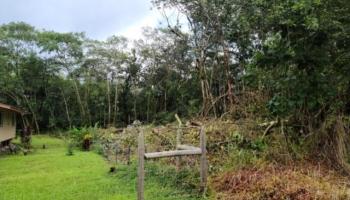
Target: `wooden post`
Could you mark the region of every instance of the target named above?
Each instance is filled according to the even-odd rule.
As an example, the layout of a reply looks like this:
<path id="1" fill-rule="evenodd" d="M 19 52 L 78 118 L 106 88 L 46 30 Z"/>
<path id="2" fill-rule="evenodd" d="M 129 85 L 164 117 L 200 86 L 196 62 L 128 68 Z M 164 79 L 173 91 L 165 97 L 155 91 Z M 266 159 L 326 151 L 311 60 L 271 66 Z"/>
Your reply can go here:
<path id="1" fill-rule="evenodd" d="M 131 163 L 131 158 L 130 160 L 131 154 L 130 156 L 131 152 L 131 148 L 132 147 L 128 146 L 127 153 L 127 165 L 130 165 Z"/>
<path id="2" fill-rule="evenodd" d="M 177 150 L 173 151 L 165 151 L 161 152 L 145 153 L 145 146 L 144 133 L 142 128 L 139 128 L 138 145 L 138 179 L 137 184 L 138 200 L 144 200 L 144 188 L 145 170 L 144 172 L 145 159 L 150 159 L 166 157 L 176 157 L 192 155 L 201 155 L 200 162 L 200 180 L 201 178 L 200 184 L 201 190 L 204 194 L 206 193 L 208 166 L 206 155 L 207 150 L 206 149 L 206 136 L 205 131 L 203 126 L 201 126 L 200 131 L 200 148 L 187 145 L 181 145 L 181 137 L 182 129 L 181 124 L 178 127 L 176 146 Z"/>
<path id="3" fill-rule="evenodd" d="M 175 157 L 184 156 L 197 155 L 201 155 L 202 153 L 200 148 L 197 149 L 183 150 L 168 151 L 158 152 L 149 153 L 145 153 L 145 158 L 148 159 L 162 158 L 167 157 Z"/>
<path id="4" fill-rule="evenodd" d="M 144 133 L 142 128 L 139 128 L 138 145 L 138 183 L 137 187 L 138 195 L 138 200 L 144 200 L 144 178 L 145 174 L 144 169 L 144 160 L 145 148 L 144 137 Z"/>
<path id="5" fill-rule="evenodd" d="M 177 130 L 176 143 L 176 148 L 181 145 L 181 139 L 182 133 L 181 126 L 180 124 Z M 180 169 L 181 162 L 181 158 L 179 157 L 174 158 L 176 159 L 176 171 L 179 171 Z"/>
<path id="6" fill-rule="evenodd" d="M 178 122 L 178 125 L 176 139 L 176 150 L 181 144 L 182 132 L 181 125 L 182 127 L 182 123 L 180 118 L 177 113 L 176 115 L 175 113 L 175 117 Z M 176 159 L 176 171 L 178 172 L 180 169 L 181 162 L 181 158 L 179 157 L 174 158 Z"/>
<path id="7" fill-rule="evenodd" d="M 200 166 L 200 170 L 201 184 L 200 186 L 202 191 L 205 192 L 206 188 L 207 180 L 207 170 L 208 170 L 206 154 L 206 137 L 204 127 L 202 126 L 200 130 L 200 145 L 201 151 Z"/>

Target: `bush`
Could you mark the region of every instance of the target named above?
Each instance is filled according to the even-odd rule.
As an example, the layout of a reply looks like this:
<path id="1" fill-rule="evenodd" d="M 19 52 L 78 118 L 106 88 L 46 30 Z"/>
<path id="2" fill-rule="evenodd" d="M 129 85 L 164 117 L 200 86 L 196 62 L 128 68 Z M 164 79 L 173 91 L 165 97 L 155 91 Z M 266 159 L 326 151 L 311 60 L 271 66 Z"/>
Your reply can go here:
<path id="1" fill-rule="evenodd" d="M 68 136 L 70 141 L 68 146 L 73 145 L 71 146 L 76 146 L 84 150 L 89 151 L 94 139 L 95 137 L 96 139 L 96 125 L 95 127 L 85 128 L 87 127 L 79 128 L 74 128 L 69 131 L 68 132 Z"/>

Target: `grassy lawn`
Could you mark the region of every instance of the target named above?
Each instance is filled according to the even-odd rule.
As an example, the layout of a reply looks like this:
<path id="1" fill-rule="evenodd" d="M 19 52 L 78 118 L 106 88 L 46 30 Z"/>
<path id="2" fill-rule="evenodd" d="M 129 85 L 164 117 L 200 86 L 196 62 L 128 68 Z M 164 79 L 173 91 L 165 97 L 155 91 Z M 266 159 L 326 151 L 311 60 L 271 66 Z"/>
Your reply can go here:
<path id="1" fill-rule="evenodd" d="M 4 156 L 0 156 L 0 200 L 94 200 L 98 199 L 129 200 L 136 199 L 136 165 L 130 167 L 124 166 L 118 166 L 116 174 L 109 174 L 109 164 L 99 155 L 93 152 L 87 152 L 75 151 L 73 156 L 66 156 L 66 146 L 62 140 L 46 136 L 34 136 L 33 141 L 34 151 L 25 157 L 23 154 Z M 193 199 L 182 190 L 168 186 L 162 182 L 162 177 L 146 179 L 146 185 L 145 200 L 168 200 Z M 46 144 L 46 149 L 42 149 L 42 144 Z"/>

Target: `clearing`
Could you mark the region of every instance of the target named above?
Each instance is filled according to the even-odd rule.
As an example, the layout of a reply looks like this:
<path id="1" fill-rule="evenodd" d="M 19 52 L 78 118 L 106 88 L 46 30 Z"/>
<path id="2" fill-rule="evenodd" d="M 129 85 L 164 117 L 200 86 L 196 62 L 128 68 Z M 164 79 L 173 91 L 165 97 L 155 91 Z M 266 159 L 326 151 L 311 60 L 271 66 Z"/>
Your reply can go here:
<path id="1" fill-rule="evenodd" d="M 33 146 L 33 152 L 25 156 L 21 154 L 15 155 L 1 156 L 0 163 L 0 200 L 42 200 L 52 199 L 59 200 L 89 200 L 104 199 L 125 200 L 136 199 L 136 166 L 118 166 L 116 173 L 110 175 L 109 170 L 110 164 L 101 156 L 94 152 L 89 152 L 75 151 L 73 156 L 66 156 L 66 145 L 63 140 L 47 136 L 34 136 L 32 144 Z M 161 200 L 196 199 L 189 196 L 181 189 L 165 184 L 160 179 L 163 177 L 159 176 L 158 177 L 146 179 L 146 188 L 145 195 L 146 199 Z M 42 149 L 44 143 L 46 148 Z"/>

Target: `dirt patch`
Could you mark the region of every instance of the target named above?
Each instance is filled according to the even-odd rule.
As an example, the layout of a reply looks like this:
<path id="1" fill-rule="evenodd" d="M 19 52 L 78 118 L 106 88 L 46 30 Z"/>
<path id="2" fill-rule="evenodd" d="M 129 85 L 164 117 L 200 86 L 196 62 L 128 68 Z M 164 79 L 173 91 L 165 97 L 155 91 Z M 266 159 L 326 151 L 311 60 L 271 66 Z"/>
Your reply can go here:
<path id="1" fill-rule="evenodd" d="M 281 200 L 285 199 L 292 200 L 311 200 L 350 199 L 349 188 L 345 182 L 345 178 L 337 176 L 317 166 L 312 167 L 308 166 L 288 167 L 277 167 L 272 165 L 259 169 L 252 168 L 248 169 L 242 169 L 235 172 L 228 172 L 217 177 L 212 181 L 213 188 L 216 193 L 215 199 L 220 200 Z"/>

